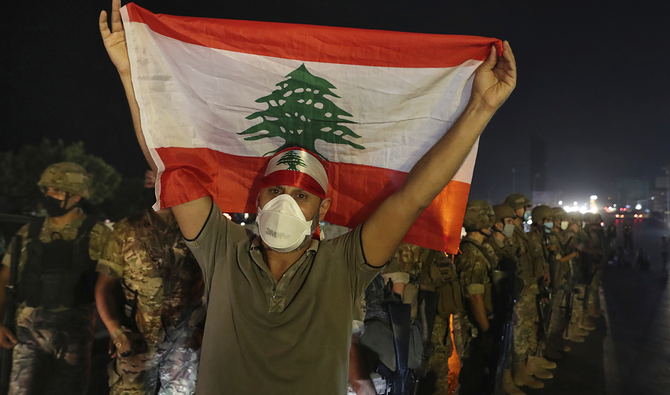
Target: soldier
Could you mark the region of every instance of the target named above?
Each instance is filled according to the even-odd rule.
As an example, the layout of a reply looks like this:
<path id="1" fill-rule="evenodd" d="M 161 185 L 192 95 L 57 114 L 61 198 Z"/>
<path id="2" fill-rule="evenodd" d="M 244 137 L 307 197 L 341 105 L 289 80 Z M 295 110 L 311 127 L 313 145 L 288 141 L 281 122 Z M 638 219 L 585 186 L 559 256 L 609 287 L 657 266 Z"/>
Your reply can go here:
<path id="1" fill-rule="evenodd" d="M 494 279 L 494 295 L 499 297 L 494 298 L 494 304 L 496 320 L 496 325 L 500 333 L 498 339 L 504 336 L 504 325 L 513 325 L 513 307 L 524 286 L 523 280 L 520 276 L 521 272 L 521 267 L 518 263 L 512 239 L 515 227 L 514 222 L 515 212 L 507 205 L 501 204 L 493 206 L 495 217 L 490 236 L 485 239 L 483 243 L 489 246 L 491 250 L 495 252 L 495 258 L 488 257 L 490 262 L 494 261 L 498 262 L 494 272 L 494 278 L 497 271 L 503 273 L 507 284 L 500 284 Z M 512 376 L 512 355 L 510 351 L 507 355 L 495 356 L 504 358 L 503 362 L 502 392 L 507 395 L 521 395 L 525 394 L 514 384 Z M 503 342 L 513 345 L 512 339 L 514 335 L 512 330 L 510 339 L 502 339 Z M 504 345 L 500 345 L 498 349 L 503 349 Z M 501 291 L 508 293 L 501 296 Z"/>
<path id="2" fill-rule="evenodd" d="M 463 224 L 467 234 L 461 241 L 460 248 L 460 254 L 456 256 L 455 265 L 466 302 L 465 306 L 466 314 L 458 314 L 454 316 L 454 339 L 461 363 L 458 386 L 461 394 L 480 394 L 485 388 L 484 382 L 486 365 L 492 353 L 493 341 L 490 329 L 490 320 L 493 314 L 492 280 L 492 272 L 497 262 L 490 262 L 487 257 L 496 256 L 491 247 L 482 243 L 491 233 L 491 227 L 494 223 L 494 213 L 492 208 L 486 201 L 480 200 L 468 201 Z"/>
<path id="3" fill-rule="evenodd" d="M 580 343 L 585 341 L 583 336 L 587 335 L 586 329 L 591 330 L 596 328 L 587 323 L 583 326 L 582 319 L 583 306 L 582 304 L 585 287 L 580 261 L 581 256 L 577 255 L 569 261 L 570 268 L 569 275 L 567 282 L 569 288 L 574 294 L 571 305 L 570 322 L 563 335 L 563 338 L 575 342 Z M 569 254 L 578 254 L 587 252 L 588 249 L 584 242 L 581 227 L 581 218 L 578 212 L 573 212 L 566 215 L 567 223 L 567 228 L 561 234 L 564 253 Z"/>
<path id="4" fill-rule="evenodd" d="M 568 280 L 570 276 L 570 261 L 578 257 L 579 253 L 576 249 L 568 252 L 564 248 L 564 236 L 563 232 L 568 229 L 569 223 L 566 218 L 567 214 L 563 208 L 559 207 L 552 208 L 553 218 L 553 226 L 548 235 L 550 254 L 556 267 L 552 267 L 552 288 L 554 295 L 552 299 L 552 313 L 547 336 L 547 356 L 554 359 L 563 357 L 558 351 L 570 352 L 570 347 L 564 344 L 562 340 L 562 335 L 568 324 L 566 312 L 562 308 L 568 308 L 570 303 L 566 302 L 572 298 L 571 293 L 572 289 Z"/>
<path id="5" fill-rule="evenodd" d="M 116 223 L 114 232 L 105 249 L 104 259 L 99 262 L 96 270 L 100 273 L 96 289 L 96 298 L 100 315 L 111 335 L 116 351 L 116 359 L 111 362 L 109 369 L 110 394 L 194 394 L 200 350 L 200 339 L 203 326 L 205 310 L 202 301 L 204 285 L 200 268 L 184 241 L 171 210 L 154 211 L 151 207 L 155 201 L 154 189 L 155 179 L 152 171 L 147 171 L 145 179 L 146 210 Z M 124 291 L 126 300 L 125 311 L 128 317 L 122 317 L 112 291 L 120 283 Z"/>
<path id="6" fill-rule="evenodd" d="M 401 243 L 390 263 L 383 271 L 384 276 L 394 281 L 394 291 L 398 293 L 403 297 L 403 301 L 412 305 L 412 318 L 416 319 L 418 312 L 418 291 L 437 292 L 441 294 L 430 340 L 432 354 L 424 356 L 429 358 L 426 375 L 424 381 L 422 393 L 431 393 L 437 395 L 447 395 L 449 391 L 449 366 L 448 362 L 454 349 L 451 340 L 450 315 L 462 312 L 460 285 L 452 261 L 445 253 L 406 243 Z M 431 312 L 423 312 L 427 315 Z"/>
<path id="7" fill-rule="evenodd" d="M 524 288 L 516 304 L 517 318 L 514 328 L 514 351 L 513 360 L 514 382 L 517 387 L 526 386 L 533 388 L 543 388 L 544 384 L 540 380 L 536 380 L 532 376 L 548 379 L 554 377 L 551 373 L 536 364 L 532 366 L 528 363 L 529 349 L 537 350 L 537 321 L 538 317 L 536 305 L 536 297 L 538 293 L 538 281 L 548 283 L 549 277 L 544 269 L 543 260 L 536 249 L 531 247 L 529 240 L 523 229 L 523 223 L 529 219 L 531 202 L 527 197 L 521 194 L 512 194 L 505 199 L 504 203 L 512 208 L 516 214 L 513 221 L 515 227 L 512 242 L 516 251 L 516 255 L 521 267 L 521 276 L 524 281 Z"/>
<path id="8" fill-rule="evenodd" d="M 95 267 L 101 256 L 103 248 L 111 232 L 105 225 L 86 215 L 79 207 L 84 199 L 90 197 L 90 175 L 80 166 L 73 163 L 63 162 L 49 166 L 43 173 L 38 183 L 43 193 L 47 216 L 36 220 L 20 229 L 18 233 L 23 239 L 19 269 L 19 304 L 16 314 L 16 337 L 12 333 L 13 328 L 0 327 L 0 345 L 5 348 L 14 347 L 10 389 L 9 394 L 85 394 L 88 388 L 91 352 L 95 320 L 94 290 L 96 278 Z M 8 280 L 11 255 L 17 252 L 9 250 L 2 261 L 0 292 L 0 309 L 4 309 L 4 291 Z"/>
<path id="9" fill-rule="evenodd" d="M 551 279 L 558 274 L 558 267 L 559 263 L 556 259 L 557 247 L 550 239 L 551 230 L 554 226 L 553 219 L 553 211 L 550 207 L 543 205 L 539 205 L 532 209 L 531 215 L 532 221 L 531 229 L 528 233 L 528 239 L 531 246 L 536 252 L 543 265 L 545 276 L 539 279 L 539 284 L 544 290 L 550 292 Z M 548 299 L 547 292 L 543 292 L 543 295 L 538 296 L 540 299 L 540 303 L 536 303 L 536 309 L 538 309 L 538 318 L 543 334 L 542 342 L 536 341 L 529 349 L 529 363 L 533 368 L 540 367 L 546 369 L 555 369 L 556 363 L 546 360 L 542 355 L 545 350 L 548 331 L 548 323 L 545 316 L 550 313 L 546 309 L 547 306 L 551 306 L 552 301 Z M 551 267 L 557 268 L 551 271 Z M 539 311 L 540 307 L 545 310 Z"/>

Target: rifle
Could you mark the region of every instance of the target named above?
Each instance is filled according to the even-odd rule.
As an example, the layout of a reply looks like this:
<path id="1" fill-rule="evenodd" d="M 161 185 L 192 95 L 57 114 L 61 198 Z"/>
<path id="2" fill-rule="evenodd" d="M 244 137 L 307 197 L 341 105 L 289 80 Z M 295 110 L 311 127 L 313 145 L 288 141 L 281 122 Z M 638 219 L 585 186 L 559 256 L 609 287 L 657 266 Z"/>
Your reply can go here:
<path id="1" fill-rule="evenodd" d="M 18 235 L 13 237 L 11 244 L 12 252 L 10 266 L 10 278 L 5 290 L 5 309 L 3 319 L 3 325 L 10 329 L 14 327 L 16 310 L 16 298 L 18 291 L 17 285 L 18 271 L 21 256 L 22 244 L 22 237 Z M 2 353 L 0 371 L 0 394 L 7 394 L 9 389 L 10 378 L 12 366 L 12 359 L 13 349 L 3 349 Z"/>
<path id="2" fill-rule="evenodd" d="M 541 332 L 538 341 L 541 339 L 546 341 L 548 334 L 549 326 L 551 318 L 552 312 L 552 302 L 551 300 L 553 296 L 551 292 L 548 288 L 543 288 L 537 296 L 536 300 L 540 324 Z M 548 299 L 547 303 L 543 303 L 543 299 Z M 538 353 L 540 353 L 542 348 L 538 347 Z"/>

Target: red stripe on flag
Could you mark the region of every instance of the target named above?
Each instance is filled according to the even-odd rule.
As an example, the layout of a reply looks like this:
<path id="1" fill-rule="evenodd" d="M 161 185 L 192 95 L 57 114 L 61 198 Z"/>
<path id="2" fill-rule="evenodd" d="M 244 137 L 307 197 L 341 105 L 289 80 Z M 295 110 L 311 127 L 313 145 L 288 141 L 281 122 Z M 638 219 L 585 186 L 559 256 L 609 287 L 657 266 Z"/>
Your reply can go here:
<path id="1" fill-rule="evenodd" d="M 495 44 L 499 54 L 503 50 L 501 41 L 497 39 L 472 36 L 442 35 L 399 32 L 294 24 L 189 17 L 155 14 L 130 2 L 126 7 L 130 21 L 147 24 L 150 29 L 159 34 L 187 43 L 218 49 L 264 56 L 305 61 L 369 66 L 392 67 L 440 68 L 457 66 L 468 60 L 484 60 L 489 54 L 491 44 Z"/>
<path id="2" fill-rule="evenodd" d="M 219 207 L 226 212 L 255 213 L 257 194 L 261 187 L 264 169 L 269 158 L 235 156 L 204 148 L 160 148 L 156 150 L 167 167 L 161 177 L 161 207 L 169 207 L 205 196 L 212 196 Z M 335 224 L 352 228 L 366 220 L 383 200 L 400 188 L 408 174 L 402 172 L 368 166 L 330 162 L 328 166 L 330 196 L 333 202 L 325 220 Z M 470 187 L 467 183 L 452 181 L 418 219 L 406 237 L 404 241 L 433 249 L 454 253 L 458 250 L 462 223 Z"/>

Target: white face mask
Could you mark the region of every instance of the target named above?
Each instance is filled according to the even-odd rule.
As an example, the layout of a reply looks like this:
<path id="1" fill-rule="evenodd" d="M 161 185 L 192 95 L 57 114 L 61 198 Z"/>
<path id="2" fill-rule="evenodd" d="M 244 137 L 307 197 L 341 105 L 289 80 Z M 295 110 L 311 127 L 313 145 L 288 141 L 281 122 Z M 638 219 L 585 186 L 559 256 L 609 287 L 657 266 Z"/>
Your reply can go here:
<path id="1" fill-rule="evenodd" d="M 296 202 L 290 195 L 283 194 L 274 198 L 267 203 L 262 210 L 259 206 L 257 220 L 259 228 L 259 232 L 262 239 L 271 249 L 280 252 L 290 252 L 296 250 L 312 233 L 312 225 L 313 221 L 306 221 L 304 215 Z"/>
<path id="2" fill-rule="evenodd" d="M 512 237 L 514 232 L 515 226 L 516 225 L 510 224 L 505 224 L 503 229 L 502 234 L 506 237 Z"/>
<path id="3" fill-rule="evenodd" d="M 569 222 L 567 221 L 561 221 L 561 225 L 560 226 L 562 230 L 564 230 L 568 229 L 569 225 Z"/>

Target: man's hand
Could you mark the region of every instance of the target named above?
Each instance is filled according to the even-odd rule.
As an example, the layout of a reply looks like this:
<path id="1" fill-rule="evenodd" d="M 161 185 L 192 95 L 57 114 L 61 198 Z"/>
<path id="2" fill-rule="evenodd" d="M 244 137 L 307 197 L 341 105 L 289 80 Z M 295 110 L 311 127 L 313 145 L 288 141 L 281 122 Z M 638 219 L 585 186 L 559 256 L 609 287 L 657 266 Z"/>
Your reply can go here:
<path id="1" fill-rule="evenodd" d="M 124 357 L 141 354 L 147 351 L 147 347 L 146 342 L 143 335 L 139 333 L 131 332 L 126 332 L 119 335 L 113 339 L 113 343 L 116 348 L 117 353 L 121 356 Z"/>
<path id="2" fill-rule="evenodd" d="M 490 53 L 488 57 L 478 68 L 475 73 L 470 102 L 472 104 L 480 103 L 487 107 L 492 111 L 497 110 L 504 102 L 516 86 L 517 74 L 515 59 L 508 41 L 503 41 L 503 52 L 502 56 L 498 56 L 496 46 L 492 45 Z"/>
<path id="3" fill-rule="evenodd" d="M 110 58 L 120 74 L 129 73 L 130 69 L 130 64 L 127 50 L 125 34 L 120 14 L 120 0 L 112 0 L 111 27 L 110 31 L 107 20 L 107 12 L 103 10 L 100 14 L 99 21 L 100 32 L 106 49 Z"/>
<path id="4" fill-rule="evenodd" d="M 16 338 L 10 329 L 0 323 L 0 346 L 6 349 L 10 349 L 14 347 L 17 343 L 17 339 Z"/>

